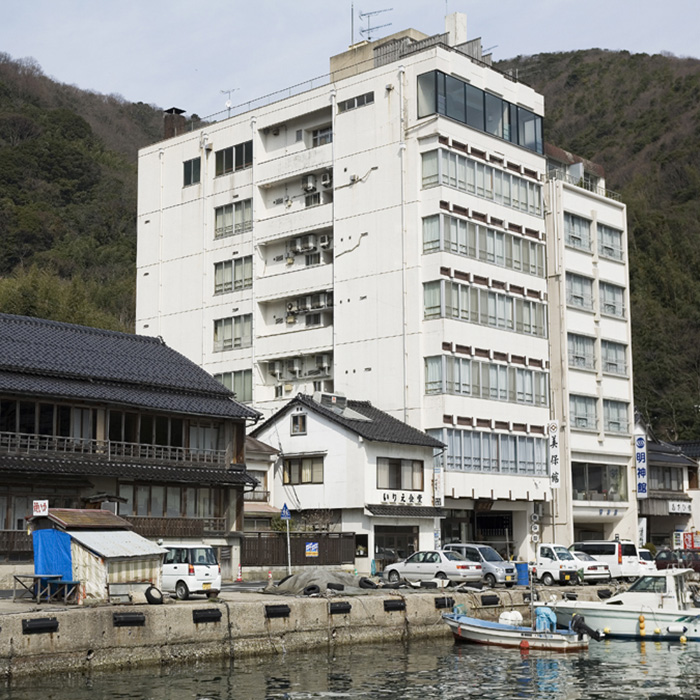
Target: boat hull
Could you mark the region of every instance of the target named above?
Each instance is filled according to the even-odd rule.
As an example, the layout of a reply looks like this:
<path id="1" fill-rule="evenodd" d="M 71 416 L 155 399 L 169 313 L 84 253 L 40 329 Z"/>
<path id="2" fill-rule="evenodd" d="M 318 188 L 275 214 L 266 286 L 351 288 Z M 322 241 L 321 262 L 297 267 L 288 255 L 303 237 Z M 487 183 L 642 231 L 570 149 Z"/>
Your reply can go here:
<path id="1" fill-rule="evenodd" d="M 632 639 L 669 640 L 678 640 L 682 637 L 689 641 L 700 641 L 700 616 L 685 614 L 681 611 L 666 611 L 643 606 L 637 607 L 606 605 L 593 602 L 579 601 L 559 601 L 549 605 L 555 613 L 558 625 L 565 627 L 571 623 L 574 614 L 583 615 L 588 626 L 605 632 L 606 637 L 614 637 Z"/>
<path id="2" fill-rule="evenodd" d="M 532 650 L 543 650 L 561 652 L 574 652 L 587 649 L 589 645 L 589 637 L 585 635 L 579 635 L 571 631 L 541 632 L 533 630 L 528 627 L 510 625 L 482 620 L 452 613 L 443 615 L 443 619 L 449 626 L 456 642 Z"/>

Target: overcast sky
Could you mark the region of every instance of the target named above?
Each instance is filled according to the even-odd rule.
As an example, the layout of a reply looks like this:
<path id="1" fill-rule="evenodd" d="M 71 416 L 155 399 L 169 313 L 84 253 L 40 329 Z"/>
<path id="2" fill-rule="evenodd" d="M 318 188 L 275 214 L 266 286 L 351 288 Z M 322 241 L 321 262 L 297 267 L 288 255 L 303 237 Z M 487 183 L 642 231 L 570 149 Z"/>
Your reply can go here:
<path id="1" fill-rule="evenodd" d="M 45 74 L 58 81 L 105 94 L 119 94 L 128 101 L 149 103 L 164 108 L 175 106 L 204 117 L 223 110 L 229 95 L 234 106 L 328 73 L 328 58 L 347 49 L 353 39 L 351 29 L 354 3 L 354 41 L 366 38 L 359 30 L 375 26 L 374 39 L 411 27 L 430 35 L 444 31 L 445 11 L 467 13 L 469 39 L 481 37 L 484 48 L 493 48 L 494 60 L 538 53 L 598 48 L 644 53 L 670 52 L 678 56 L 700 57 L 700 0 L 463 0 L 331 0 L 42 0 L 1 0 L 0 50 L 15 59 L 34 58 Z M 360 19 L 359 13 L 375 13 Z"/>

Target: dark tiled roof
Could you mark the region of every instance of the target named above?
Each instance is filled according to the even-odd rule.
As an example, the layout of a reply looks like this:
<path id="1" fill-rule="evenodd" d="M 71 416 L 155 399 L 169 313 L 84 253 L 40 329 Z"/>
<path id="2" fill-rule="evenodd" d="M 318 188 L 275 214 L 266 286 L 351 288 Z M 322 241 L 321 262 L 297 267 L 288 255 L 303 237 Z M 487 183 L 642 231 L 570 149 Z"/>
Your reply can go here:
<path id="1" fill-rule="evenodd" d="M 687 441 L 680 441 L 672 443 L 676 447 L 677 447 L 687 456 L 692 458 L 696 460 L 700 457 L 700 440 L 691 440 Z"/>
<path id="2" fill-rule="evenodd" d="M 91 460 L 72 460 L 63 458 L 26 456 L 2 455 L 0 459 L 0 478 L 4 481 L 13 476 L 24 475 L 31 475 L 39 477 L 72 476 L 107 477 L 150 481 L 156 483 L 170 482 L 209 485 L 257 485 L 258 481 L 244 470 L 223 469 L 174 465 L 166 464 L 160 465 Z"/>
<path id="3" fill-rule="evenodd" d="M 280 451 L 271 446 L 248 435 L 245 440 L 245 448 L 246 454 L 253 453 L 258 453 L 268 455 L 272 455 L 276 454 Z"/>
<path id="4" fill-rule="evenodd" d="M 692 466 L 697 466 L 697 462 L 689 457 L 679 447 L 669 443 L 649 440 L 647 443 L 647 458 L 650 465 Z"/>
<path id="5" fill-rule="evenodd" d="M 300 404 L 370 441 L 412 445 L 430 447 L 438 449 L 444 448 L 444 444 L 421 431 L 406 424 L 375 407 L 369 401 L 359 401 L 347 400 L 347 407 L 369 420 L 361 420 L 349 418 L 334 410 L 318 403 L 310 396 L 300 394 L 253 431 L 252 435 L 257 435 L 264 427 L 269 426 L 291 410 L 293 406 Z"/>
<path id="6" fill-rule="evenodd" d="M 110 402 L 153 409 L 234 418 L 252 419 L 260 416 L 256 411 L 233 400 L 233 394 L 204 370 L 156 338 L 128 334 L 27 317 L 0 314 L 0 391 Z"/>
<path id="7" fill-rule="evenodd" d="M 366 507 L 372 514 L 376 516 L 430 518 L 444 518 L 447 514 L 442 508 L 427 506 L 395 505 L 377 504 L 367 504 Z"/>

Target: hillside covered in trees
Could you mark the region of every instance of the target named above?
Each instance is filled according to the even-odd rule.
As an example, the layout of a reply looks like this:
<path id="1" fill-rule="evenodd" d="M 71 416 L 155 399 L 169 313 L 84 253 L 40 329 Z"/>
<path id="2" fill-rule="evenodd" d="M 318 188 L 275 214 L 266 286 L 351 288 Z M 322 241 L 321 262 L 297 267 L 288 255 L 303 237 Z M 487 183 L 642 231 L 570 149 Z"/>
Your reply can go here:
<path id="1" fill-rule="evenodd" d="M 619 192 L 628 210 L 636 406 L 661 439 L 700 439 L 700 223 L 700 61 L 666 56 L 592 50 L 522 57 L 497 65 L 546 95 L 545 139 L 605 167 L 608 188 Z M 119 96 L 106 96 L 53 82 L 32 60 L 15 61 L 0 52 L 0 311 L 133 331 L 134 313 L 136 236 L 136 150 L 161 138 L 162 113 L 156 106 L 129 103 Z"/>

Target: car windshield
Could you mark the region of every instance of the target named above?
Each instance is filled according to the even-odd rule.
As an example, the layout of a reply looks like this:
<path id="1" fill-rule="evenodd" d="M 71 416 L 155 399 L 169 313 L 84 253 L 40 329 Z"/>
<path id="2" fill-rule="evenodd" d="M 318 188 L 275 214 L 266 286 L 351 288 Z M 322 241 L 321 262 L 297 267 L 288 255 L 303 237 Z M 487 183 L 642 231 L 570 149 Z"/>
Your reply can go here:
<path id="1" fill-rule="evenodd" d="M 461 554 L 457 552 L 448 550 L 443 552 L 443 556 L 447 559 L 453 561 L 464 561 L 468 560 Z"/>
<path id="2" fill-rule="evenodd" d="M 489 546 L 485 546 L 479 548 L 480 553 L 485 561 L 494 562 L 504 561 L 498 552 Z"/>
<path id="3" fill-rule="evenodd" d="M 641 550 L 640 549 L 639 555 L 640 559 L 642 559 L 648 561 L 653 561 L 653 557 L 649 551 Z"/>
<path id="4" fill-rule="evenodd" d="M 569 551 L 569 550 L 562 546 L 554 546 L 553 548 L 559 559 L 564 560 L 574 560 L 573 555 Z"/>
<path id="5" fill-rule="evenodd" d="M 574 553 L 576 557 L 577 558 L 584 561 L 596 561 L 593 557 L 588 554 L 584 552 L 576 551 Z"/>

